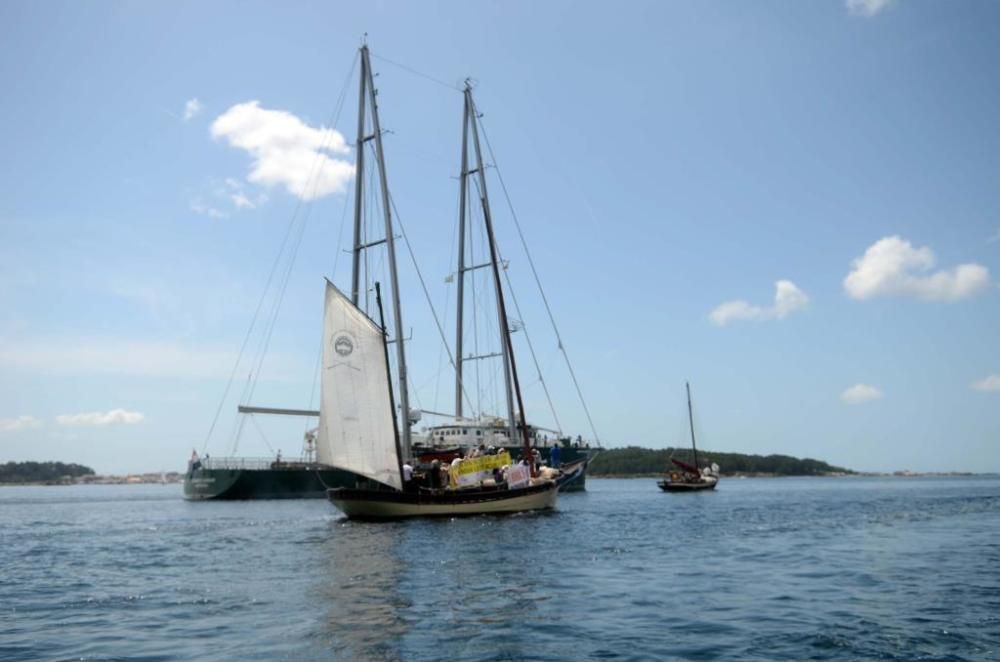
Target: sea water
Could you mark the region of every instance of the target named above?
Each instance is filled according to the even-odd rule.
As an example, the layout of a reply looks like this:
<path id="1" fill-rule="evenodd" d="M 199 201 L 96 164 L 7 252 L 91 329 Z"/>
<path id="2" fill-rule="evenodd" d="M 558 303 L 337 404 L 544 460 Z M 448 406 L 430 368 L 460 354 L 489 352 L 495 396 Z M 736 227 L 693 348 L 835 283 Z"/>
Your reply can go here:
<path id="1" fill-rule="evenodd" d="M 589 480 L 587 493 L 562 495 L 552 513 L 381 523 L 348 522 L 324 500 L 221 502 L 185 502 L 179 486 L 0 487 L 0 659 L 292 659 L 478 660 L 641 659 L 1000 659 L 1000 479 L 994 478 L 848 478 L 723 479 L 715 493 L 661 494 L 653 479 Z"/>

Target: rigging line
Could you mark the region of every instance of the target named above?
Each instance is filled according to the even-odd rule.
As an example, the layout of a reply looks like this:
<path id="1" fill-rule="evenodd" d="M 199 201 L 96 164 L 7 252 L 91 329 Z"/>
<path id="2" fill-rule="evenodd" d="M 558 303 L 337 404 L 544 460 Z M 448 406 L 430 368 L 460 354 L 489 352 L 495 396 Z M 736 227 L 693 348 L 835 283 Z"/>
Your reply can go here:
<path id="1" fill-rule="evenodd" d="M 539 383 L 541 383 L 542 387 L 557 429 L 562 437 L 562 427 L 560 422 L 546 382 L 545 382 L 535 350 L 530 338 L 524 316 L 520 308 L 509 273 L 508 269 L 502 269 L 505 280 L 507 284 L 507 289 L 513 303 L 521 325 L 538 378 Z M 502 266 L 504 262 L 502 253 L 499 246 L 496 247 L 497 256 L 500 260 Z M 477 192 L 479 189 L 479 185 L 476 181 Z M 479 191 L 481 197 L 483 192 Z"/>
<path id="2" fill-rule="evenodd" d="M 273 263 L 263 291 L 257 305 L 249 327 L 242 343 L 228 380 L 218 407 L 214 416 L 208 433 L 203 444 L 202 455 L 206 451 L 210 440 L 215 428 L 245 351 L 251 337 L 268 292 L 286 246 L 289 237 L 294 226 L 294 218 L 289 223 L 278 252 Z"/>
<path id="3" fill-rule="evenodd" d="M 325 151 L 332 140 L 335 131 L 330 131 L 314 157 L 310 172 L 293 213 L 293 220 L 297 221 L 304 206 L 305 210 L 299 223 L 299 230 L 289 254 L 286 270 L 277 296 L 272 307 L 272 311 L 268 326 L 259 348 L 259 353 L 253 383 L 247 398 L 252 398 L 258 382 L 281 307 L 302 241 L 313 207 L 304 205 L 304 201 L 314 199 L 320 183 L 319 174 L 321 170 Z M 336 126 L 344 103 L 349 76 L 342 90 L 338 104 L 331 116 L 331 124 Z M 343 227 L 343 220 L 347 215 L 342 215 L 341 231 Z"/>
<path id="4" fill-rule="evenodd" d="M 441 365 L 443 358 L 443 348 L 439 347 L 439 351 L 437 365 L 437 377 L 435 387 L 434 405 L 435 409 L 439 409 L 439 399 L 440 385 L 442 370 Z M 454 248 L 457 256 L 457 239 L 459 222 L 460 222 L 461 203 L 460 198 L 456 203 L 455 222 L 453 226 L 453 232 L 450 246 Z M 445 312 L 444 325 L 447 326 L 448 322 L 448 316 L 451 287 L 445 286 L 445 299 L 444 308 Z M 457 264 L 454 279 L 455 280 L 464 277 L 457 270 Z M 456 326 L 463 323 L 464 320 L 457 320 L 457 311 L 456 313 Z M 457 356 L 457 360 L 461 361 L 461 356 Z M 455 371 L 459 370 L 456 365 Z"/>
<path id="5" fill-rule="evenodd" d="M 249 417 L 258 433 L 271 453 L 274 454 L 275 452 L 273 448 L 268 441 L 262 430 L 257 422 L 256 418 L 257 417 L 251 414 Z"/>
<path id="6" fill-rule="evenodd" d="M 388 196 L 391 208 L 396 215 L 396 223 L 400 229 L 403 239 L 417 275 L 426 300 L 430 309 L 440 337 L 446 349 L 451 366 L 455 368 L 455 360 L 446 339 L 441 323 L 434 307 L 424 279 L 418 265 L 410 242 L 401 220 L 401 217 L 395 204 L 393 196 L 389 192 Z M 468 398 L 468 395 L 463 382 L 462 387 L 463 394 Z M 397 329 L 397 333 L 401 334 L 402 330 Z"/>
<path id="7" fill-rule="evenodd" d="M 343 244 L 343 234 L 346 223 L 346 215 L 351 197 L 346 195 L 345 194 L 340 225 L 337 238 L 337 244 L 335 252 L 333 267 L 331 274 L 331 280 L 335 279 Z"/>
<path id="8" fill-rule="evenodd" d="M 376 54 L 372 51 L 369 51 L 373 58 L 397 67 L 412 74 L 423 78 L 456 92 L 464 93 L 463 88 L 448 83 L 429 75 L 412 68 L 408 66 Z"/>
<path id="9" fill-rule="evenodd" d="M 516 227 L 523 248 L 552 326 L 560 349 L 563 355 L 579 399 L 583 408 L 595 440 L 599 446 L 600 441 L 590 412 L 560 334 L 546 295 L 543 288 L 508 191 L 498 165 L 481 116 L 477 116 L 476 120 L 481 128 L 488 151 Z"/>
<path id="10" fill-rule="evenodd" d="M 276 324 L 277 320 L 287 287 L 290 280 L 298 250 L 300 248 L 308 221 L 308 211 L 299 225 L 299 231 L 290 252 L 288 264 L 286 269 L 272 309 L 272 316 L 263 339 L 252 385 L 248 394 L 248 401 L 252 398 L 259 380 L 263 365 Z"/>
<path id="11" fill-rule="evenodd" d="M 311 409 L 315 401 L 316 390 L 317 384 L 321 370 L 325 331 L 320 332 L 320 341 L 314 368 L 309 400 L 309 408 Z M 304 426 L 304 434 L 308 434 L 310 428 L 312 424 L 312 420 L 306 419 Z"/>
<path id="12" fill-rule="evenodd" d="M 292 231 L 298 210 L 297 206 L 289 223 L 272 266 L 249 326 L 228 379 L 225 389 L 203 444 L 202 455 L 206 451 L 217 423 L 245 351 L 248 345 L 271 284 Z M 346 96 L 347 85 L 351 78 L 359 56 L 356 54 L 353 60 L 352 65 L 341 92 L 341 100 L 333 124 L 339 119 L 339 114 L 343 104 L 343 100 Z"/>
<path id="13" fill-rule="evenodd" d="M 241 437 L 246 418 L 245 416 L 238 416 L 234 421 L 228 446 L 228 455 L 234 455 L 238 446 L 238 442 Z M 246 383 L 244 385 L 242 393 L 239 401 L 243 401 L 252 378 L 252 372 L 248 374 Z"/>

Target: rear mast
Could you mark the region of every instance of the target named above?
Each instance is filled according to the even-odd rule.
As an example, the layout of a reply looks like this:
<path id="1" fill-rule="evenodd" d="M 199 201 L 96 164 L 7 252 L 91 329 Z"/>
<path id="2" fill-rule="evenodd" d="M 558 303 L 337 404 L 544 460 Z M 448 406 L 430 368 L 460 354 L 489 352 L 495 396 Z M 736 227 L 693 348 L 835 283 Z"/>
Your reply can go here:
<path id="1" fill-rule="evenodd" d="M 522 432 L 524 455 L 527 462 L 531 457 L 531 449 L 522 396 L 514 356 L 509 325 L 503 292 L 497 249 L 485 179 L 485 172 L 480 145 L 477 122 L 477 114 L 470 84 L 467 82 L 464 90 L 465 100 L 465 118 L 466 126 L 471 125 L 476 159 L 476 172 L 479 180 L 480 196 L 490 253 L 493 277 L 497 301 L 498 317 L 504 363 L 505 381 L 508 408 L 509 438 L 513 442 L 519 426 Z M 515 396 L 517 401 L 519 421 L 515 418 L 514 405 Z"/>

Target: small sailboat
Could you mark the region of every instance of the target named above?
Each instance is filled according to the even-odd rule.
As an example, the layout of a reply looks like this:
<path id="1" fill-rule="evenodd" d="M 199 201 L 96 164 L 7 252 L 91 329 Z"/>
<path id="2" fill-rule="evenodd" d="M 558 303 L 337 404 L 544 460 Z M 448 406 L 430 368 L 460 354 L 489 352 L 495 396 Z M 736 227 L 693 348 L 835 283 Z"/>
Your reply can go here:
<path id="1" fill-rule="evenodd" d="M 708 467 L 700 468 L 699 465 L 694 431 L 690 389 L 689 383 L 686 383 L 687 399 L 690 431 L 694 464 L 692 465 L 671 457 L 671 461 L 674 466 L 665 478 L 657 483 L 661 490 L 668 492 L 684 492 L 715 489 L 719 479 L 719 466 L 713 463 Z"/>
<path id="2" fill-rule="evenodd" d="M 404 342 L 394 240 L 376 95 L 367 46 L 362 45 L 358 165 L 361 173 L 362 144 L 372 142 L 383 203 L 384 238 L 365 244 L 355 235 L 353 292 L 349 298 L 328 281 L 326 287 L 320 419 L 317 437 L 318 452 L 323 461 L 360 477 L 357 486 L 332 488 L 326 493 L 330 501 L 348 517 L 363 519 L 389 519 L 419 516 L 447 516 L 518 512 L 553 508 L 560 487 L 556 479 L 539 476 L 536 470 L 513 351 L 492 223 L 488 211 L 483 216 L 491 254 L 490 266 L 495 294 L 507 400 L 507 438 L 523 440 L 523 463 L 507 467 L 500 480 L 450 481 L 447 487 L 422 487 L 413 480 L 412 467 L 403 464 L 413 456 L 411 425 L 416 420 L 410 415 Z M 380 319 L 378 324 L 358 307 L 359 289 L 357 276 L 361 252 L 370 246 L 384 244 L 391 284 L 393 322 L 397 338 L 388 340 L 378 283 L 375 289 Z M 470 86 L 465 89 L 465 130 L 471 129 L 478 145 L 475 110 Z M 389 344 L 395 345 L 398 386 L 395 391 L 390 372 Z M 356 176 L 356 220 L 361 215 L 363 176 Z M 365 127 L 366 108 L 371 120 L 371 133 Z M 399 422 L 396 415 L 395 392 L 399 393 Z"/>

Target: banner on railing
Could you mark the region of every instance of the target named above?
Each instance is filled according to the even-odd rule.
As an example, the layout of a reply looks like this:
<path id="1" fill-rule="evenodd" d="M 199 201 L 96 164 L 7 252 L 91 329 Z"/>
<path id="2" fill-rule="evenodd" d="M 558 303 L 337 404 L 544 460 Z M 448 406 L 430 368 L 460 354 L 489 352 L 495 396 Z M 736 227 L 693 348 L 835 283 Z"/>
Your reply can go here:
<path id="1" fill-rule="evenodd" d="M 474 458 L 465 459 L 454 465 L 449 470 L 450 482 L 453 487 L 464 487 L 478 484 L 488 478 L 492 478 L 494 470 L 511 464 L 513 460 L 507 451 L 494 455 L 486 455 Z"/>
<path id="2" fill-rule="evenodd" d="M 520 488 L 526 486 L 530 481 L 531 476 L 529 467 L 524 465 L 518 465 L 510 468 L 507 473 L 507 482 L 510 489 Z"/>

